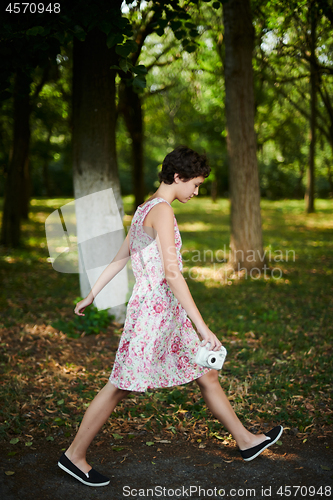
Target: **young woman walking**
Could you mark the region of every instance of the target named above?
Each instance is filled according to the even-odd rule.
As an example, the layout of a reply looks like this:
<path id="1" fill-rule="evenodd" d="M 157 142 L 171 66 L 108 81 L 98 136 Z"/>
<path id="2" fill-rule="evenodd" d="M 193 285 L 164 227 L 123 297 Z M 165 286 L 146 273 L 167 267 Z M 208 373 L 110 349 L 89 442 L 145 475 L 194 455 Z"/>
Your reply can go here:
<path id="1" fill-rule="evenodd" d="M 252 460 L 281 437 L 283 429 L 280 425 L 263 434 L 253 434 L 244 428 L 231 406 L 219 382 L 218 371 L 196 365 L 194 358 L 199 347 L 210 342 L 210 349 L 217 351 L 221 346 L 221 342 L 205 323 L 192 297 L 182 273 L 181 238 L 171 204 L 175 199 L 186 204 L 194 195 L 198 195 L 199 187 L 209 175 L 210 170 L 205 157 L 186 147 L 182 146 L 169 153 L 164 160 L 159 178 L 161 183 L 158 189 L 143 205 L 139 206 L 134 214 L 130 230 L 117 255 L 98 279 L 87 297 L 76 305 L 74 312 L 79 315 L 92 303 L 95 297 L 108 282 L 124 267 L 131 255 L 132 266 L 136 281 L 127 309 L 127 314 L 113 369 L 108 382 L 96 396 L 86 411 L 75 439 L 59 460 L 58 466 L 83 483 L 90 486 L 105 486 L 111 481 L 91 467 L 86 460 L 86 452 L 93 439 L 119 402 L 133 391 L 144 392 L 149 389 L 179 385 L 195 380 L 198 384 L 205 402 L 213 414 L 232 435 L 244 460 Z M 202 344 L 190 321 L 194 323 L 201 338 Z"/>

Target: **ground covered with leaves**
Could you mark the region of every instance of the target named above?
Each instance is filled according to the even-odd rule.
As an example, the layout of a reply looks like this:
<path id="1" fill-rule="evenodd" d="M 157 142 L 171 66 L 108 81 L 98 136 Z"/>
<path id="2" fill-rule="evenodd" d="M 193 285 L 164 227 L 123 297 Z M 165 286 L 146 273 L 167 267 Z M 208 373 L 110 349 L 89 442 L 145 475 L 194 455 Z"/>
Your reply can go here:
<path id="1" fill-rule="evenodd" d="M 224 275 L 223 253 L 229 244 L 229 202 L 221 199 L 216 203 L 204 198 L 199 198 L 186 205 L 174 207 L 183 241 L 184 273 L 194 298 L 206 322 L 222 341 L 229 353 L 220 376 L 222 385 L 236 412 L 246 427 L 256 432 L 262 432 L 269 426 L 281 423 L 288 433 L 304 443 L 313 436 L 327 438 L 332 434 L 332 350 L 333 316 L 332 294 L 333 288 L 333 201 L 317 199 L 317 214 L 304 215 L 302 201 L 261 202 L 265 250 L 275 273 L 252 278 L 243 274 Z M 102 313 L 91 314 L 86 325 L 73 317 L 74 302 L 79 295 L 78 275 L 56 273 L 49 262 L 44 227 L 45 218 L 55 209 L 70 200 L 32 200 L 30 219 L 23 227 L 24 248 L 13 251 L 1 248 L 0 270 L 2 279 L 0 353 L 1 438 L 10 448 L 8 455 L 14 457 L 19 446 L 34 447 L 34 440 L 63 441 L 73 436 L 89 403 L 108 380 L 121 332 L 121 326 L 110 321 L 106 323 Z M 113 436 L 112 450 L 120 452 L 122 439 L 133 439 L 141 432 L 158 435 L 160 440 L 173 440 L 178 438 L 203 447 L 210 441 L 227 445 L 233 439 L 206 408 L 196 383 L 183 386 L 131 395 L 119 405 L 99 435 L 96 444 L 101 446 Z M 130 223 L 130 198 L 125 198 L 126 224 Z"/>

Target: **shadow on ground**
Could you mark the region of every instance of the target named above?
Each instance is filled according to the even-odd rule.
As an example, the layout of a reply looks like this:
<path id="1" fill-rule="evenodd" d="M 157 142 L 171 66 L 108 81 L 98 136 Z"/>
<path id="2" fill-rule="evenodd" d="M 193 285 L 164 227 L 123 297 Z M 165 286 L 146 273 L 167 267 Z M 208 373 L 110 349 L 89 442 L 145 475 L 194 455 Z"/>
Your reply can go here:
<path id="1" fill-rule="evenodd" d="M 111 443 L 102 445 L 92 444 L 87 461 L 100 472 L 111 478 L 110 486 L 95 488 L 83 485 L 57 467 L 57 461 L 62 452 L 58 442 L 34 441 L 33 448 L 22 447 L 14 457 L 7 454 L 14 448 L 9 444 L 3 442 L 0 463 L 1 472 L 0 493 L 1 500 L 57 500 L 61 499 L 80 500 L 115 500 L 129 498 L 147 498 L 151 500 L 163 498 L 173 499 L 244 498 L 260 499 L 267 498 L 280 500 L 288 497 L 296 499 L 323 499 L 332 497 L 333 485 L 333 437 L 312 437 L 305 443 L 286 432 L 281 437 L 282 445 L 274 445 L 266 450 L 255 460 L 248 462 L 243 461 L 236 447 L 232 445 L 226 446 L 214 441 L 208 441 L 203 448 L 199 448 L 199 443 L 194 444 L 181 439 L 169 442 L 150 434 L 138 435 L 133 439 L 123 438 L 120 451 L 112 451 Z M 155 442 L 150 447 L 146 442 Z"/>

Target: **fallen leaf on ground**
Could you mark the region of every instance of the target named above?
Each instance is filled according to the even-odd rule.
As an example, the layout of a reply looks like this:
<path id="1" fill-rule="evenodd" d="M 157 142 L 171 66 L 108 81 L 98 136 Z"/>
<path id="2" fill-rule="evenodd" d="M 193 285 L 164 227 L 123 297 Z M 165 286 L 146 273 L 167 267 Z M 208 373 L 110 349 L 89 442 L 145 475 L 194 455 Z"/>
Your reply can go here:
<path id="1" fill-rule="evenodd" d="M 123 436 L 120 435 L 116 433 L 113 433 L 112 436 L 115 437 L 113 438 L 118 440 L 119 439 L 123 439 Z"/>

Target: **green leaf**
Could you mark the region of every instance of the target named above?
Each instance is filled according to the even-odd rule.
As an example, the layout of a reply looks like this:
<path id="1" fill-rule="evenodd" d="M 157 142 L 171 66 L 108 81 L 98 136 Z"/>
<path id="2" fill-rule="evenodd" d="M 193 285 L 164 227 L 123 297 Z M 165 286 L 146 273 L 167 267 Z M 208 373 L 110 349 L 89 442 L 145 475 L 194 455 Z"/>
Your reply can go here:
<path id="1" fill-rule="evenodd" d="M 143 65 L 136 65 L 138 66 L 134 66 L 132 70 L 134 74 L 143 75 L 147 74 L 147 68 Z"/>
<path id="2" fill-rule="evenodd" d="M 219 9 L 221 7 L 221 3 L 216 1 L 217 2 L 213 2 L 212 7 L 215 9 Z"/>
<path id="3" fill-rule="evenodd" d="M 164 32 L 164 28 L 160 27 L 156 29 L 155 32 L 158 36 L 163 36 Z"/>
<path id="4" fill-rule="evenodd" d="M 224 440 L 225 439 L 222 435 L 221 437 L 217 432 L 213 433 L 212 432 L 211 436 L 216 438 L 220 440 Z"/>
<path id="5" fill-rule="evenodd" d="M 10 440 L 10 444 L 17 444 L 19 442 L 19 438 L 13 438 Z"/>
<path id="6" fill-rule="evenodd" d="M 128 45 L 127 47 L 124 43 L 124 45 L 117 45 L 115 51 L 117 54 L 125 58 L 131 53 L 131 49 Z"/>
<path id="7" fill-rule="evenodd" d="M 113 438 L 118 440 L 119 439 L 123 439 L 123 436 L 120 435 L 116 433 L 113 433 L 112 436 L 115 437 Z"/>
<path id="8" fill-rule="evenodd" d="M 43 35 L 44 33 L 44 28 L 41 26 L 35 26 L 26 31 L 26 34 L 29 35 L 35 36 L 38 35 Z"/>
<path id="9" fill-rule="evenodd" d="M 27 442 L 26 441 L 25 446 L 31 446 L 33 444 L 30 440 L 29 442 Z"/>
<path id="10" fill-rule="evenodd" d="M 48 441 L 54 441 L 54 438 L 51 436 L 49 436 L 45 439 Z"/>
<path id="11" fill-rule="evenodd" d="M 124 449 L 123 447 L 114 446 L 113 448 L 112 446 L 112 450 L 115 451 L 120 451 Z"/>
<path id="12" fill-rule="evenodd" d="M 171 21 L 170 23 L 171 27 L 174 32 L 178 30 L 182 25 L 183 24 L 179 21 Z"/>
<path id="13" fill-rule="evenodd" d="M 13 475 L 16 473 L 13 471 L 5 471 L 5 474 L 8 476 Z"/>
<path id="14" fill-rule="evenodd" d="M 112 24 L 110 22 L 104 21 L 100 24 L 100 29 L 107 35 L 109 34 L 112 28 Z"/>
<path id="15" fill-rule="evenodd" d="M 129 23 L 128 19 L 120 16 L 113 19 L 113 24 L 121 29 L 121 31 L 123 31 Z"/>
<path id="16" fill-rule="evenodd" d="M 321 468 L 326 471 L 330 471 L 332 469 L 330 467 L 322 465 L 320 465 Z"/>
<path id="17" fill-rule="evenodd" d="M 186 37 L 186 32 L 183 30 L 179 30 L 175 32 L 174 35 L 175 36 L 177 40 L 181 40 L 181 39 Z"/>
<path id="18" fill-rule="evenodd" d="M 144 89 L 146 86 L 146 81 L 144 77 L 142 76 L 136 76 L 133 81 L 133 86 Z"/>
<path id="19" fill-rule="evenodd" d="M 191 53 L 195 52 L 196 48 L 196 46 L 194 45 L 186 45 L 188 46 L 184 47 L 184 51 L 185 50 L 190 53 Z"/>
<path id="20" fill-rule="evenodd" d="M 9 456 L 13 456 L 17 454 L 17 452 L 13 451 L 6 454 Z"/>
<path id="21" fill-rule="evenodd" d="M 84 41 L 86 36 L 86 32 L 83 29 L 83 28 L 77 25 L 74 28 L 74 33 L 77 38 L 81 41 Z"/>
<path id="22" fill-rule="evenodd" d="M 147 447 L 148 446 L 151 446 L 155 444 L 154 442 L 148 442 L 150 441 L 146 442 Z"/>
<path id="23" fill-rule="evenodd" d="M 160 28 L 164 28 L 163 29 L 168 25 L 168 20 L 166 19 L 160 19 L 158 24 Z"/>
<path id="24" fill-rule="evenodd" d="M 56 402 L 58 403 L 56 404 L 60 405 L 64 404 L 64 399 L 62 399 Z"/>
<path id="25" fill-rule="evenodd" d="M 120 68 L 127 73 L 132 67 L 133 69 L 133 64 L 130 63 L 128 59 L 120 59 L 119 64 Z"/>

